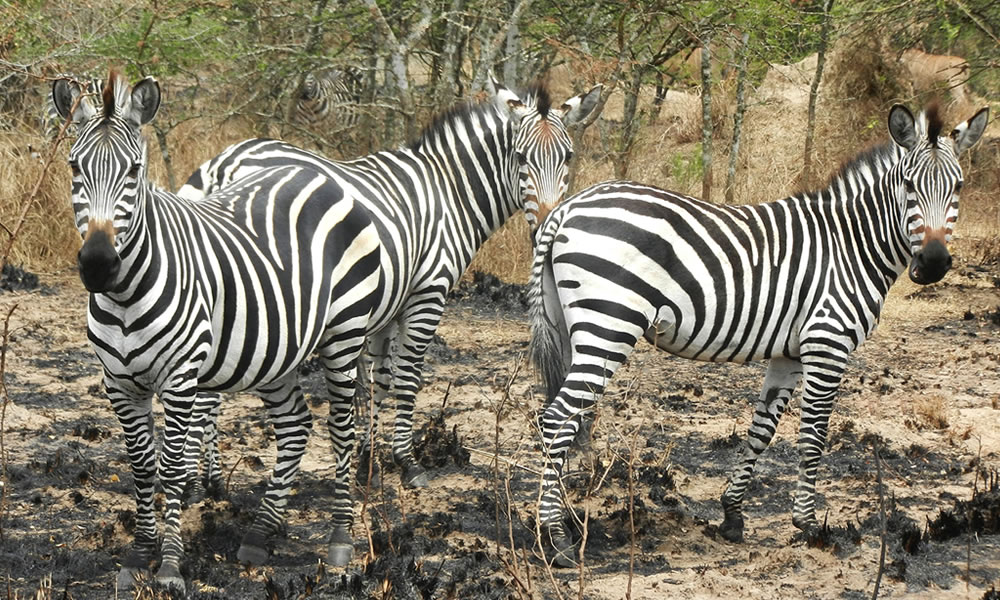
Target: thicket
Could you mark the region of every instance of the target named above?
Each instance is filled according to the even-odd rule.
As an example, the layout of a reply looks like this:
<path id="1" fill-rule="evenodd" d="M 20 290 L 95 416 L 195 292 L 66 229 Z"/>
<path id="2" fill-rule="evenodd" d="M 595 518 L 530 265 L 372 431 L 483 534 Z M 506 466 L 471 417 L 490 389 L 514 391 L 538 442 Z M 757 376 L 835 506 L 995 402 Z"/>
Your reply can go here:
<path id="1" fill-rule="evenodd" d="M 603 82 L 606 110 L 597 125 L 574 132 L 578 147 L 574 187 L 613 177 L 628 177 L 710 196 L 713 201 L 759 202 L 810 184 L 866 142 L 884 137 L 884 116 L 892 102 L 904 101 L 916 109 L 932 92 L 954 101 L 951 83 L 932 89 L 914 89 L 898 58 L 907 47 L 968 60 L 962 81 L 974 94 L 994 100 L 1000 95 L 1000 7 L 995 0 L 916 0 L 907 3 L 743 0 L 738 2 L 579 0 L 552 3 L 527 0 L 280 0 L 276 2 L 145 0 L 130 3 L 78 0 L 56 3 L 32 0 L 0 3 L 0 221 L 10 238 L 24 215 L 11 260 L 41 269 L 69 264 L 78 245 L 68 205 L 68 176 L 63 163 L 67 145 L 53 145 L 54 123 L 46 118 L 45 101 L 53 77 L 103 77 L 112 65 L 134 78 L 151 74 L 163 82 L 165 103 L 150 128 L 153 178 L 175 190 L 192 169 L 233 141 L 255 135 L 285 138 L 339 159 L 395 146 L 417 134 L 434 113 L 459 101 L 480 98 L 489 72 L 513 86 L 548 77 L 557 100 Z M 349 131 L 304 127 L 292 117 L 295 100 L 308 72 L 330 67 L 352 68 L 360 75 L 359 125 Z M 791 117 L 760 93 L 769 78 L 790 76 L 774 66 L 797 63 L 816 84 L 815 121 L 781 131 Z M 516 277 L 528 248 L 523 224 L 515 220 L 491 270 Z M 818 52 L 826 57 L 825 74 L 807 61 Z M 701 90 L 712 91 L 704 113 L 697 99 Z M 761 152 L 782 163 L 760 167 Z M 814 151 L 803 152 L 809 135 L 815 135 Z M 953 118 L 969 116 L 952 101 Z"/>

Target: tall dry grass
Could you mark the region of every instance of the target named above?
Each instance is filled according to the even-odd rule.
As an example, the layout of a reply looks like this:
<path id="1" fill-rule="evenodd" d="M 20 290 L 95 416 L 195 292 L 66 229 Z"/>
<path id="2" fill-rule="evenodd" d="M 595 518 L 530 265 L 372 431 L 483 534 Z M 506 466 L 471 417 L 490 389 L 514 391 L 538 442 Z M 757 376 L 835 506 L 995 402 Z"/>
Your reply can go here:
<path id="1" fill-rule="evenodd" d="M 68 146 L 65 142 L 58 148 L 51 148 L 38 133 L 22 130 L 0 132 L 0 222 L 7 231 L 1 242 L 5 245 L 11 232 L 15 227 L 25 204 L 29 204 L 24 225 L 11 249 L 9 263 L 37 271 L 51 271 L 71 263 L 79 247 L 79 236 L 74 225 L 73 215 L 69 202 L 70 179 L 65 157 Z M 43 161 L 48 152 L 55 152 L 55 159 L 43 174 Z M 34 156 L 32 150 L 43 153 L 41 158 Z M 36 184 L 39 192 L 32 196 Z"/>
<path id="2" fill-rule="evenodd" d="M 870 144 L 886 140 L 885 117 L 892 103 L 901 101 L 916 109 L 927 99 L 907 86 L 891 52 L 874 41 L 863 40 L 835 45 L 830 57 L 819 101 L 814 167 L 818 180 L 823 181 L 845 161 Z M 756 203 L 781 198 L 800 190 L 808 87 L 815 68 L 815 56 L 794 65 L 775 66 L 752 92 L 745 122 L 734 195 L 738 203 Z M 630 160 L 628 178 L 691 195 L 701 194 L 700 149 L 701 109 L 697 91 L 670 90 L 660 110 L 653 110 L 653 88 L 643 88 L 638 109 L 643 121 Z M 13 249 L 12 261 L 39 272 L 72 266 L 79 243 L 69 205 L 68 144 L 63 143 L 33 202 L 25 228 Z M 1000 182 L 1000 143 L 987 141 L 962 160 L 967 175 L 957 235 L 983 239 L 996 238 L 1000 230 L 1000 204 L 994 198 Z M 259 134 L 251 123 L 233 119 L 222 121 L 206 118 L 187 121 L 169 132 L 168 140 L 177 185 L 181 185 L 193 169 L 232 143 Z M 45 147 L 39 134 L 23 124 L 0 134 L 0 222 L 9 227 L 28 191 L 41 175 L 41 164 L 27 153 L 27 146 Z M 526 282 L 530 271 L 531 247 L 527 225 L 517 214 L 483 246 L 471 267 L 514 282 Z M 617 91 L 605 109 L 605 119 L 588 129 L 575 155 L 578 162 L 577 189 L 613 178 L 612 139 L 621 125 L 621 98 Z M 716 90 L 713 105 L 714 139 L 713 200 L 723 199 L 734 101 L 731 81 L 723 81 Z M 150 135 L 150 178 L 163 188 L 168 185 L 158 141 Z M 944 104 L 949 124 L 971 115 L 970 107 Z M 224 101 L 206 97 L 205 102 Z"/>

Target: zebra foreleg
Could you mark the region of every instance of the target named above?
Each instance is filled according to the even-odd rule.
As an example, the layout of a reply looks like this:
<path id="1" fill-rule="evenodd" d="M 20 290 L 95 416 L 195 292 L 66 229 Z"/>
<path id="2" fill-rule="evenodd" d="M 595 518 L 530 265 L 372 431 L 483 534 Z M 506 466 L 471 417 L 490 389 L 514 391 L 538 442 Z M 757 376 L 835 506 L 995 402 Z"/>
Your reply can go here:
<path id="1" fill-rule="evenodd" d="M 355 442 L 356 434 L 352 393 L 354 388 L 354 372 L 346 373 L 340 370 L 327 367 L 326 382 L 330 398 L 330 410 L 327 422 L 336 461 L 336 473 L 334 485 L 331 525 L 332 529 L 328 550 L 328 563 L 334 566 L 342 566 L 349 563 L 353 554 L 353 504 L 351 499 L 350 476 L 350 465 Z"/>
<path id="2" fill-rule="evenodd" d="M 798 481 L 793 510 L 793 524 L 808 535 L 812 535 L 818 528 L 818 522 L 815 515 L 815 484 L 818 467 L 825 445 L 832 408 L 843 374 L 846 356 L 842 362 L 830 357 L 829 351 L 824 357 L 813 361 L 804 355 L 802 362 L 806 365 L 798 442 L 800 459 L 798 473 Z"/>
<path id="3" fill-rule="evenodd" d="M 157 529 L 153 499 L 155 490 L 157 468 L 156 449 L 151 407 L 152 395 L 132 393 L 122 390 L 106 376 L 105 381 L 106 391 L 123 430 L 126 448 L 132 470 L 136 505 L 136 525 L 133 544 L 123 560 L 117 580 L 117 590 L 124 591 L 132 588 L 137 576 L 148 571 L 157 549 Z"/>
<path id="4" fill-rule="evenodd" d="M 159 468 L 159 478 L 165 494 L 164 527 L 160 566 L 156 574 L 157 581 L 164 586 L 185 589 L 185 584 L 180 572 L 180 563 L 185 553 L 181 533 L 181 518 L 182 502 L 190 467 L 184 456 L 190 430 L 190 423 L 197 393 L 195 372 L 191 371 L 176 376 L 172 381 L 171 389 L 159 393 L 164 409 L 164 431 Z"/>
<path id="5" fill-rule="evenodd" d="M 731 474 L 728 485 L 721 498 L 725 519 L 719 527 L 719 534 L 725 539 L 737 543 L 743 541 L 744 521 L 742 514 L 742 502 L 758 458 L 767 447 L 772 439 L 779 421 L 801 377 L 802 367 L 798 361 L 782 358 L 775 358 L 770 361 L 762 390 L 754 412 L 752 423 L 748 432 L 741 462 Z"/>
<path id="6" fill-rule="evenodd" d="M 266 545 L 271 535 L 280 528 L 290 489 L 299 468 L 312 425 L 312 417 L 294 372 L 278 382 L 276 387 L 260 390 L 275 434 L 277 449 L 277 458 L 273 473 L 253 524 L 243 538 L 237 557 L 241 562 L 258 565 L 265 563 L 269 555 Z"/>

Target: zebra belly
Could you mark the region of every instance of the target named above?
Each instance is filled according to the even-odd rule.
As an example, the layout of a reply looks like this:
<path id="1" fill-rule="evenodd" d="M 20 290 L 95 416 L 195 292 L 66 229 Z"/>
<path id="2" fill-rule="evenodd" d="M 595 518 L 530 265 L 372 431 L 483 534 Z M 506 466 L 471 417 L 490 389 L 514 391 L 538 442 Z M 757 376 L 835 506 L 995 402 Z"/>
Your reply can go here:
<path id="1" fill-rule="evenodd" d="M 691 336 L 678 335 L 677 328 L 671 323 L 667 321 L 660 321 L 649 328 L 644 335 L 647 341 L 662 350 L 683 358 L 712 362 L 730 362 L 743 363 L 763 358 L 762 356 L 751 356 L 745 353 L 719 352 L 720 348 L 715 345 L 702 346 L 692 343 Z"/>

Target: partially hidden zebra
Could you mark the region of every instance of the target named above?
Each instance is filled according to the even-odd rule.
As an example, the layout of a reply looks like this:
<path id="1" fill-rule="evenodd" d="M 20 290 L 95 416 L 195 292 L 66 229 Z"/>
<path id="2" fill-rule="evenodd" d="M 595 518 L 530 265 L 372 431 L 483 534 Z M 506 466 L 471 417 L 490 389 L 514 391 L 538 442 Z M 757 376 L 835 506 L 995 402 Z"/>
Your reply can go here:
<path id="1" fill-rule="evenodd" d="M 89 94 L 64 79 L 53 83 L 53 98 L 60 115 L 72 118 L 80 132 L 69 154 L 75 220 L 84 242 L 79 254 L 80 276 L 89 293 L 88 336 L 104 370 L 104 387 L 122 427 L 133 474 L 137 509 L 134 544 L 122 562 L 117 585 L 127 589 L 138 573 L 147 570 L 158 548 L 153 496 L 157 474 L 166 496 L 161 564 L 155 577 L 166 585 L 185 587 L 179 568 L 183 555 L 180 525 L 181 496 L 189 469 L 184 457 L 197 392 L 254 390 L 263 398 L 277 441 L 277 462 L 254 521 L 243 538 L 238 558 L 256 564 L 267 558 L 266 541 L 278 529 L 313 421 L 298 382 L 298 366 L 314 351 L 320 357 L 330 398 L 329 427 L 337 460 L 331 550 L 351 549 L 352 508 L 348 472 L 354 439 L 353 402 L 356 363 L 383 284 L 378 233 L 367 213 L 346 189 L 312 169 L 290 166 L 262 170 L 197 203 L 155 188 L 146 178 L 147 149 L 139 128 L 153 118 L 160 104 L 160 88 L 151 77 L 131 86 L 113 71 L 103 89 Z M 154 394 L 164 406 L 164 432 L 158 461 L 151 405 Z"/>
<path id="2" fill-rule="evenodd" d="M 360 116 L 361 82 L 358 73 L 352 69 L 329 68 L 310 72 L 306 75 L 296 101 L 295 112 L 295 119 L 304 126 L 310 128 L 324 127 L 331 132 L 348 130 L 356 127 Z"/>
<path id="3" fill-rule="evenodd" d="M 564 519 L 560 478 L 570 444 L 608 382 L 643 337 L 664 351 L 695 360 L 739 362 L 770 359 L 741 460 L 721 498 L 725 518 L 718 531 L 727 541 L 743 540 L 742 501 L 756 461 L 768 444 L 800 379 L 803 383 L 799 437 L 799 477 L 793 512 L 793 525 L 812 534 L 815 529 L 815 479 L 833 405 L 849 354 L 873 332 L 890 286 L 904 270 L 918 285 L 937 282 L 953 262 L 947 248 L 956 219 L 963 176 L 957 156 L 980 139 L 988 120 L 987 108 L 942 137 L 942 121 L 933 106 L 916 119 L 904 106 L 894 106 L 887 117 L 892 141 L 861 153 L 841 169 L 824 189 L 754 206 L 720 206 L 650 186 L 624 181 L 597 184 L 575 195 L 553 210 L 539 229 L 529 293 L 532 313 L 531 355 L 547 388 L 548 404 L 541 419 L 545 465 L 538 517 L 554 547 L 556 564 L 569 567 L 577 557 Z"/>
<path id="4" fill-rule="evenodd" d="M 259 169 L 279 165 L 306 166 L 320 171 L 357 195 L 358 202 L 369 210 L 385 248 L 381 257 L 388 282 L 373 321 L 380 330 L 368 340 L 367 351 L 376 366 L 374 413 L 393 389 L 396 393 L 397 405 L 392 457 L 402 468 L 402 483 L 410 488 L 427 486 L 426 472 L 413 456 L 412 423 L 415 397 L 420 386 L 423 357 L 440 321 L 448 291 L 454 286 L 483 242 L 514 213 L 523 208 L 532 232 L 541 216 L 564 197 L 572 145 L 566 126 L 589 116 L 602 90 L 600 85 L 557 106 L 551 103 L 547 90 L 538 84 L 519 95 L 494 81 L 493 102 L 461 105 L 441 114 L 418 138 L 403 149 L 386 151 L 348 161 L 334 162 L 283 142 L 256 138 L 235 144 L 197 169 L 178 193 L 195 200 Z M 211 422 L 207 424 L 208 480 L 217 482 L 219 477 Z M 366 436 L 361 455 L 359 478 L 365 480 L 370 469 Z M 374 433 L 375 413 L 369 432 Z"/>

